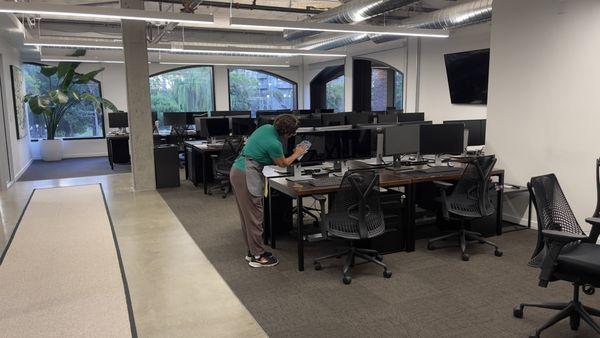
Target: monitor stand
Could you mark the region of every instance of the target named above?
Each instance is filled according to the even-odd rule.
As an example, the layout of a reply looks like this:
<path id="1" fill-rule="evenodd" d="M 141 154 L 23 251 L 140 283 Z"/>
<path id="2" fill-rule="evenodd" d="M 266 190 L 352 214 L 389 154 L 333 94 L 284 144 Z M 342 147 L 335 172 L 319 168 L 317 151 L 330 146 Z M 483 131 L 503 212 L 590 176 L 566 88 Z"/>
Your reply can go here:
<path id="1" fill-rule="evenodd" d="M 297 182 L 306 181 L 310 180 L 313 177 L 309 176 L 302 176 L 302 168 L 301 164 L 297 163 L 296 163 L 291 166 L 294 175 L 285 179 L 292 182 Z M 288 167 L 288 174 L 290 171 L 290 167 Z"/>
<path id="2" fill-rule="evenodd" d="M 393 165 L 385 168 L 388 170 L 397 172 L 402 171 L 414 170 L 413 169 L 413 168 L 409 166 L 402 166 L 401 159 L 402 156 L 400 155 L 394 155 L 393 164 Z"/>

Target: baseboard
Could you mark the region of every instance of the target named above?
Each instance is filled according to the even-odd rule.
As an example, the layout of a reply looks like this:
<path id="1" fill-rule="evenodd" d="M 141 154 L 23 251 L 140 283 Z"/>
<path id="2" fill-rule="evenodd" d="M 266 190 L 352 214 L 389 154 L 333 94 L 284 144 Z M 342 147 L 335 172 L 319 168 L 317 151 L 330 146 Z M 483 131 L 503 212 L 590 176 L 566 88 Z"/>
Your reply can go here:
<path id="1" fill-rule="evenodd" d="M 518 224 L 523 226 L 527 226 L 528 222 L 528 220 L 527 215 L 523 216 L 524 217 L 503 213 L 503 220 L 504 220 L 511 223 Z M 532 229 L 537 229 L 537 221 L 534 216 L 535 215 L 532 215 L 531 226 Z"/>
<path id="2" fill-rule="evenodd" d="M 105 152 L 99 152 L 97 153 L 80 153 L 64 155 L 63 159 L 64 158 L 75 158 L 94 157 L 104 157 L 109 155 Z"/>
<path id="3" fill-rule="evenodd" d="M 21 176 L 25 173 L 28 168 L 30 167 L 34 160 L 33 158 L 30 158 L 28 162 L 26 164 L 16 175 L 14 179 L 7 184 L 7 189 L 9 189 L 13 184 L 19 180 Z"/>

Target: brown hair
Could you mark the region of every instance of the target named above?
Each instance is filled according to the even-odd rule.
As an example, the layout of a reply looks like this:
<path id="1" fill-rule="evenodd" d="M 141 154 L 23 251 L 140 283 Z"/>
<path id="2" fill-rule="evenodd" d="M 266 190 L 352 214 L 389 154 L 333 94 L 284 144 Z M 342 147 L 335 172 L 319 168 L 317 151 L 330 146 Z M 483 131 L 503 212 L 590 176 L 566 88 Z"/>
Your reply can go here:
<path id="1" fill-rule="evenodd" d="M 273 124 L 276 130 L 280 136 L 290 135 L 295 133 L 299 126 L 299 121 L 297 117 L 291 114 L 281 114 L 283 115 L 278 115 L 275 119 Z"/>

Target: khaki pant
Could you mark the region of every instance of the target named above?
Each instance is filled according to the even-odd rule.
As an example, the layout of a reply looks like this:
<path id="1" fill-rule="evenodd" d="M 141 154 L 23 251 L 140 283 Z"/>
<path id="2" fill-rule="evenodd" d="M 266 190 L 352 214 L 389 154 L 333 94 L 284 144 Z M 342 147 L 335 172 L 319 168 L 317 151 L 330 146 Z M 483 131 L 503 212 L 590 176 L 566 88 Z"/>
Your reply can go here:
<path id="1" fill-rule="evenodd" d="M 256 197 L 250 194 L 247 187 L 245 172 L 233 167 L 230 172 L 230 180 L 240 216 L 242 233 L 248 249 L 253 256 L 258 256 L 264 253 L 265 249 L 263 243 L 263 197 Z"/>

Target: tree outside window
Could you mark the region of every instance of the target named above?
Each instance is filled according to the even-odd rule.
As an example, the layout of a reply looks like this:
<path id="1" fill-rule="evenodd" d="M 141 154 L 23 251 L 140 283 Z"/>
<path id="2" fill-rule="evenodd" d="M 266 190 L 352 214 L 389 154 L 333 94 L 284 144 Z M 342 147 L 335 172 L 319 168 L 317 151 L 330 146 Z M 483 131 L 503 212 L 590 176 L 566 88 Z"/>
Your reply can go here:
<path id="1" fill-rule="evenodd" d="M 291 81 L 286 79 L 266 72 L 240 68 L 229 70 L 229 87 L 230 109 L 234 111 L 250 111 L 255 112 L 258 110 L 291 110 L 296 108 L 296 96 L 297 85 Z"/>
<path id="2" fill-rule="evenodd" d="M 88 101 L 83 101 L 74 105 L 66 112 L 57 129 L 56 133 L 56 137 L 61 138 L 100 138 L 104 137 L 104 131 L 103 114 L 97 111 L 92 103 Z M 56 76 L 53 76 L 49 79 L 40 73 L 41 64 L 23 64 L 23 72 L 24 76 L 25 92 L 29 94 L 36 95 L 46 91 L 50 86 L 52 81 L 57 81 Z M 32 113 L 27 105 L 24 106 L 28 117 L 29 127 L 29 132 L 32 139 L 41 139 L 46 138 L 46 126 L 43 120 L 43 117 Z M 84 93 L 89 93 L 99 97 L 101 96 L 101 87 L 99 82 L 92 81 L 87 84 L 77 84 L 72 87 L 80 96 Z"/>
<path id="3" fill-rule="evenodd" d="M 189 68 L 177 69 L 157 74 L 150 77 L 150 91 L 152 111 L 157 112 L 158 120 L 163 121 L 163 112 L 211 112 L 214 108 L 213 77 L 213 71 L 211 66 L 198 66 Z"/>
<path id="4" fill-rule="evenodd" d="M 344 112 L 344 85 L 345 79 L 344 75 L 342 75 L 326 83 L 326 109 L 332 109 L 336 112 Z"/>

